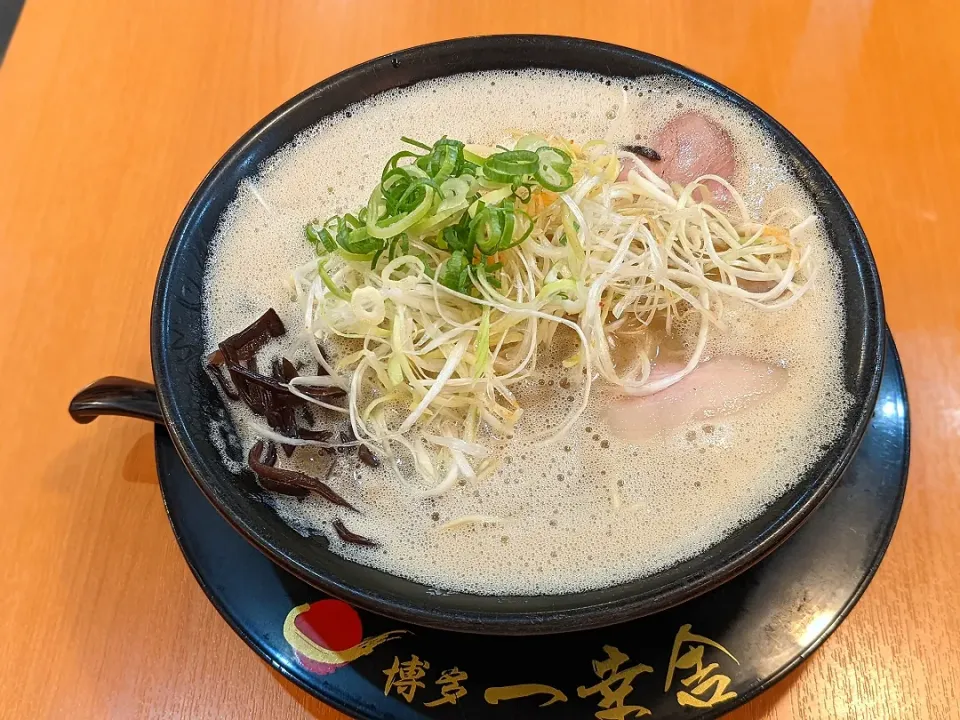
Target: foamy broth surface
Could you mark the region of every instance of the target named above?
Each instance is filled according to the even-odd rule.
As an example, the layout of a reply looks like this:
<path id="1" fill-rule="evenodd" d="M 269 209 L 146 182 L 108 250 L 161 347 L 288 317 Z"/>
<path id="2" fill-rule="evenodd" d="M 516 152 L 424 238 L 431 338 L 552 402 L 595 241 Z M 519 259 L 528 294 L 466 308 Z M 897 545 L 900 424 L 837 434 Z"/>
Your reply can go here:
<path id="1" fill-rule="evenodd" d="M 507 459 L 497 474 L 483 482 L 470 481 L 435 499 L 417 498 L 418 478 L 401 484 L 392 472 L 366 468 L 352 454 L 341 457 L 329 483 L 363 511 L 344 516 L 351 530 L 381 543 L 372 550 L 343 544 L 328 525 L 339 509 L 318 498 L 273 497 L 280 516 L 305 533 L 325 533 L 333 551 L 358 562 L 441 588 L 487 594 L 568 593 L 620 583 L 654 572 L 700 552 L 749 519 L 796 481 L 817 458 L 821 446 L 834 440 L 849 403 L 841 377 L 843 317 L 839 299 L 838 263 L 818 222 L 800 238 L 812 247 L 819 270 L 814 288 L 789 310 L 765 314 L 727 301 L 725 335 L 713 329 L 707 355 L 742 355 L 788 368 L 784 388 L 742 412 L 685 425 L 637 446 L 623 443 L 605 428 L 600 412 L 614 392 L 595 382 L 591 405 L 566 438 L 543 450 L 524 444 L 522 429 L 560 423 L 580 388 L 560 389 L 560 353 L 540 355 L 541 384 L 518 388 L 525 415 L 516 438 L 497 451 Z M 737 110 L 670 78 L 629 81 L 555 72 L 468 74 L 387 93 L 322 122 L 275 156 L 253 183 L 244 183 L 221 224 L 206 275 L 204 317 L 208 350 L 273 306 L 286 323 L 289 336 L 261 353 L 306 359 L 302 344 L 303 313 L 284 283 L 288 270 L 310 260 L 313 252 L 303 238 L 304 222 L 360 208 L 403 134 L 431 143 L 444 134 L 468 142 L 494 144 L 511 129 L 559 133 L 582 142 L 595 137 L 623 143 L 650 143 L 660 127 L 676 113 L 695 108 L 721 123 L 735 140 L 739 167 L 732 183 L 742 192 L 755 219 L 786 204 L 808 212 L 814 205 L 792 179 L 771 140 Z M 446 521 L 475 514 L 502 517 L 503 524 L 439 529 Z M 245 423 L 253 417 L 237 406 L 234 417 L 245 449 L 256 441 Z M 311 450 L 301 447 L 293 461 L 309 471 Z M 613 508 L 612 487 L 620 494 L 620 509 Z"/>

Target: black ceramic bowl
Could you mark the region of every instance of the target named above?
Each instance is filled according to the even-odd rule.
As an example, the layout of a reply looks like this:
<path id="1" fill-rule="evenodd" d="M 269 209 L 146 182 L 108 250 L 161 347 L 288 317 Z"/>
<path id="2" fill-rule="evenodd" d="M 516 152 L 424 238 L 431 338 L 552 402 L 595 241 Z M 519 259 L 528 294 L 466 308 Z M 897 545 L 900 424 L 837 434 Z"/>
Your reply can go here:
<path id="1" fill-rule="evenodd" d="M 76 399 L 70 410 L 82 421 L 107 412 L 138 415 L 164 421 L 187 468 L 213 505 L 251 542 L 282 567 L 325 592 L 372 611 L 422 625 L 487 634 L 530 634 L 569 631 L 616 623 L 664 609 L 721 584 L 763 557 L 792 533 L 829 493 L 856 450 L 876 401 L 882 368 L 883 308 L 877 272 L 866 239 L 847 201 L 823 167 L 793 135 L 759 108 L 719 83 L 661 58 L 622 47 L 585 40 L 544 36 L 499 36 L 454 40 L 401 51 L 346 70 L 291 99 L 255 126 L 224 155 L 195 191 L 175 228 L 162 261 L 154 297 L 151 334 L 152 363 L 162 417 L 155 407 L 151 387 L 117 379 L 90 387 Z M 331 113 L 383 91 L 442 76 L 473 71 L 532 67 L 569 69 L 627 77 L 661 74 L 677 75 L 743 109 L 772 134 L 791 159 L 795 175 L 815 199 L 843 266 L 843 298 L 847 315 L 844 366 L 846 386 L 856 400 L 839 437 L 804 478 L 757 517 L 708 550 L 653 575 L 606 589 L 557 596 L 497 597 L 438 592 L 429 587 L 346 561 L 329 551 L 323 538 L 304 538 L 277 517 L 251 478 L 237 477 L 225 468 L 210 438 L 210 419 L 229 417 L 219 394 L 204 370 L 202 360 L 201 285 L 209 247 L 222 213 L 234 197 L 240 180 L 256 174 L 262 163 L 301 132 Z"/>

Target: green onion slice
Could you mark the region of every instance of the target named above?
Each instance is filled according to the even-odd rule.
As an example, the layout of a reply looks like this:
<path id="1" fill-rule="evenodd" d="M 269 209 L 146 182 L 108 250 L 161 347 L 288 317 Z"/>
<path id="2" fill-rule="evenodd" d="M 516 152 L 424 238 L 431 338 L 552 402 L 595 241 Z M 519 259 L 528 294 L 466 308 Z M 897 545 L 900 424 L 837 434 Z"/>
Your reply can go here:
<path id="1" fill-rule="evenodd" d="M 489 177 L 488 170 L 499 176 L 518 177 L 535 173 L 538 167 L 540 160 L 537 153 L 527 150 L 514 150 L 494 154 L 489 156 L 484 163 L 485 174 Z"/>
<path id="2" fill-rule="evenodd" d="M 314 248 L 318 255 L 335 251 L 337 246 L 333 238 L 325 228 L 315 221 L 305 225 L 305 234 L 308 240 Z"/>
<path id="3" fill-rule="evenodd" d="M 535 175 L 536 180 L 546 189 L 555 192 L 561 192 L 573 186 L 573 178 L 568 169 L 572 161 L 567 153 L 557 148 L 546 146 L 538 149 L 537 154 L 539 162 Z"/>
<path id="4" fill-rule="evenodd" d="M 485 255 L 491 255 L 496 252 L 503 234 L 503 223 L 500 209 L 486 206 L 479 211 L 472 221 L 470 231 L 470 242 Z"/>
<path id="5" fill-rule="evenodd" d="M 366 230 L 371 237 L 382 239 L 387 239 L 395 236 L 405 231 L 427 215 L 432 207 L 436 192 L 432 187 L 421 185 L 424 189 L 421 200 L 417 206 L 407 212 L 385 217 L 386 201 L 380 185 L 373 191 L 367 206 Z"/>

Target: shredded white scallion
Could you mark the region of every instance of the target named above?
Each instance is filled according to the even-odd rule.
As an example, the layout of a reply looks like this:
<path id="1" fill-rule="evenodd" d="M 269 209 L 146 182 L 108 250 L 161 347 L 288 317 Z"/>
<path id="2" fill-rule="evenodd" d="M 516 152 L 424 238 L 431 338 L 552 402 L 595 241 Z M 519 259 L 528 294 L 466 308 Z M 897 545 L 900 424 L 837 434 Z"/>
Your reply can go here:
<path id="1" fill-rule="evenodd" d="M 298 386 L 333 386 L 347 391 L 346 411 L 359 442 L 382 450 L 388 458 L 403 457 L 417 469 L 428 488 L 420 491 L 425 497 L 442 494 L 461 482 L 479 482 L 492 468 L 491 449 L 477 438 L 510 435 L 523 410 L 510 388 L 537 375 L 537 351 L 563 333 L 578 345 L 566 362 L 580 399 L 561 425 L 533 438 L 551 443 L 564 435 L 588 405 L 594 375 L 635 395 L 652 395 L 681 380 L 698 366 L 712 329 L 723 327 L 724 303 L 734 299 L 771 312 L 790 306 L 807 291 L 816 271 L 801 236 L 814 220 L 786 207 L 761 222 L 751 219 L 741 195 L 724 179 L 710 174 L 679 188 L 661 179 L 637 156 L 596 140 L 581 146 L 566 139 L 523 137 L 523 148 L 550 145 L 571 154 L 573 186 L 559 194 L 538 186 L 516 202 L 533 224 L 528 238 L 480 262 L 497 262 L 491 271 L 471 275 L 468 295 L 437 281 L 452 253 L 433 242 L 439 226 L 465 211 L 463 180 L 448 182 L 424 223 L 409 222 L 402 254 L 372 264 L 370 259 L 330 251 L 321 261 L 292 270 L 293 295 L 303 304 L 306 341 L 326 375 L 296 378 L 288 387 L 299 397 L 326 408 L 331 406 L 303 393 Z M 642 336 L 657 319 L 670 331 L 679 319 L 691 316 L 700 321 L 695 344 L 682 369 L 663 378 L 651 375 L 656 349 L 640 350 L 635 362 L 618 370 L 610 352 L 616 335 Z M 357 347 L 332 366 L 316 342 L 328 336 L 348 339 Z M 695 198 L 707 179 L 723 186 L 731 197 L 730 207 Z M 472 516 L 445 523 L 441 530 L 473 523 L 500 523 L 499 517 Z M 258 425 L 261 436 L 288 444 L 337 445 L 286 438 Z M 499 202 L 511 194 L 509 187 L 492 186 L 480 197 Z M 467 211 L 473 215 L 483 207 L 478 200 Z M 625 180 L 617 180 L 625 165 L 631 168 Z M 383 232 L 367 217 L 367 229 Z"/>

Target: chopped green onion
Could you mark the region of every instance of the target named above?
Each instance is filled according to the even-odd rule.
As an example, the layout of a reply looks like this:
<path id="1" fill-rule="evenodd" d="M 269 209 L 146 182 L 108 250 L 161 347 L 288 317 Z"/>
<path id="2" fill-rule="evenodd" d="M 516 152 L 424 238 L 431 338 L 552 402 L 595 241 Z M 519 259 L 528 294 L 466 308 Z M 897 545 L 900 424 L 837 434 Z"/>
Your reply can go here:
<path id="1" fill-rule="evenodd" d="M 372 236 L 383 240 L 400 234 L 412 226 L 430 211 L 436 192 L 430 187 L 425 187 L 420 203 L 410 211 L 397 216 L 389 217 L 379 220 L 384 214 L 385 200 L 379 186 L 372 194 L 367 207 L 366 231 Z M 385 221 L 387 224 L 379 224 Z"/>
<path id="2" fill-rule="evenodd" d="M 318 273 L 324 285 L 328 290 L 332 294 L 336 297 L 349 303 L 351 297 L 350 295 L 336 285 L 327 273 L 325 269 L 325 261 L 321 259 L 318 263 Z"/>
<path id="3" fill-rule="evenodd" d="M 536 151 L 540 148 L 548 145 L 547 140 L 538 135 L 531 134 L 520 137 L 515 146 L 515 150 L 523 150 Z"/>
<path id="4" fill-rule="evenodd" d="M 466 144 L 463 149 L 463 154 L 466 161 L 477 166 L 482 166 L 485 161 L 494 151 L 494 149 L 486 146 L 471 144 Z"/>
<path id="5" fill-rule="evenodd" d="M 477 214 L 471 224 L 470 235 L 470 241 L 485 255 L 491 255 L 497 252 L 503 233 L 503 219 L 498 208 L 485 206 Z"/>
<path id="6" fill-rule="evenodd" d="M 462 251 L 456 250 L 447 260 L 437 280 L 442 285 L 450 289 L 458 292 L 465 293 L 469 288 L 469 272 L 470 262 Z"/>
<path id="7" fill-rule="evenodd" d="M 537 153 L 526 150 L 516 150 L 494 154 L 488 157 L 483 166 L 485 171 L 489 170 L 499 175 L 517 177 L 535 173 L 540 163 L 540 159 Z"/>
<path id="8" fill-rule="evenodd" d="M 538 167 L 535 174 L 537 181 L 546 189 L 555 192 L 561 192 L 573 186 L 573 178 L 569 170 L 572 161 L 569 155 L 560 149 L 547 146 L 541 148 L 537 151 L 538 161 Z"/>
<path id="9" fill-rule="evenodd" d="M 430 151 L 434 148 L 423 143 L 405 136 L 401 136 L 401 141 L 419 148 Z"/>
<path id="10" fill-rule="evenodd" d="M 439 282 L 466 295 L 475 292 L 470 281 L 471 273 L 499 287 L 495 272 L 484 265 L 484 258 L 519 245 L 529 237 L 534 227 L 533 219 L 517 205 L 530 202 L 537 186 L 556 191 L 572 186 L 569 154 L 547 145 L 544 138 L 532 135 L 521 138 L 514 149 L 463 144 L 459 140 L 443 137 L 431 145 L 404 136 L 401 140 L 416 150 L 401 150 L 389 158 L 366 205 L 358 213 L 332 217 L 323 224 L 315 221 L 305 226 L 305 236 L 319 256 L 337 252 L 346 261 L 369 262 L 373 271 L 385 256 L 388 263 L 410 251 L 408 236 L 451 256 L 440 263 Z M 425 272 L 433 277 L 435 261 L 421 251 L 413 251 L 425 264 Z"/>
<path id="11" fill-rule="evenodd" d="M 337 246 L 335 242 L 328 232 L 314 221 L 305 225 L 305 233 L 308 240 L 313 246 L 318 255 L 335 251 Z"/>
<path id="12" fill-rule="evenodd" d="M 530 215 L 526 212 L 518 209 L 514 214 L 514 218 L 521 217 L 526 219 L 526 228 L 519 237 L 515 237 L 515 231 L 508 236 L 504 233 L 503 241 L 499 247 L 499 251 L 507 250 L 520 244 L 528 238 L 532 232 L 534 227 L 534 222 Z"/>

